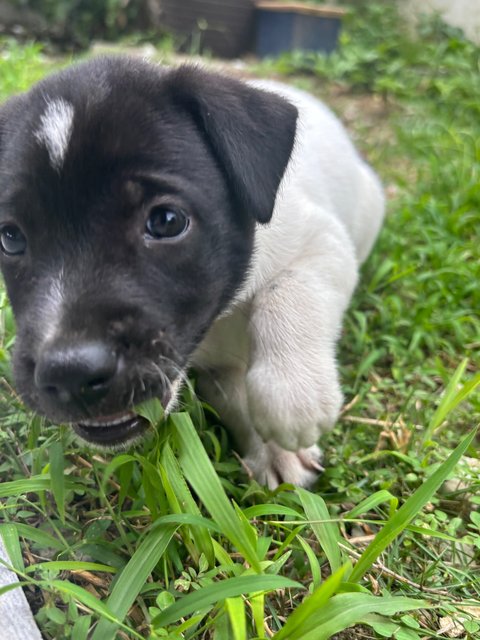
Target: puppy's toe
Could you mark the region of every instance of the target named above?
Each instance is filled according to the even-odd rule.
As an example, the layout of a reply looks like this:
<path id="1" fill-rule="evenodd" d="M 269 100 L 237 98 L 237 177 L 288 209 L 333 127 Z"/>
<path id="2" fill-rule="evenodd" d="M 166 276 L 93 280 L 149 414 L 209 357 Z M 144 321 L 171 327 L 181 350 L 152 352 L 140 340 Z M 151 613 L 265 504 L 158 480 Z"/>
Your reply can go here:
<path id="1" fill-rule="evenodd" d="M 318 474 L 324 471 L 324 468 L 321 463 L 323 458 L 323 453 L 317 445 L 314 445 L 310 447 L 305 449 L 301 449 L 296 453 L 305 468 L 310 470 Z"/>
<path id="2" fill-rule="evenodd" d="M 321 464 L 322 458 L 322 453 L 319 447 L 316 445 L 296 451 L 289 451 L 282 448 L 274 442 L 268 442 L 270 453 L 270 466 L 276 471 L 277 484 L 274 486 L 269 485 L 269 488 L 273 488 L 284 482 L 293 484 L 297 486 L 308 487 L 314 483 L 320 473 L 324 470 Z"/>
<path id="3" fill-rule="evenodd" d="M 323 469 L 321 464 L 322 458 L 322 452 L 317 445 L 295 451 L 289 451 L 282 448 L 274 442 L 262 443 L 262 446 L 244 459 L 245 466 L 260 484 L 264 484 L 273 490 L 283 483 L 289 483 L 297 486 L 306 487 L 312 486 Z"/>

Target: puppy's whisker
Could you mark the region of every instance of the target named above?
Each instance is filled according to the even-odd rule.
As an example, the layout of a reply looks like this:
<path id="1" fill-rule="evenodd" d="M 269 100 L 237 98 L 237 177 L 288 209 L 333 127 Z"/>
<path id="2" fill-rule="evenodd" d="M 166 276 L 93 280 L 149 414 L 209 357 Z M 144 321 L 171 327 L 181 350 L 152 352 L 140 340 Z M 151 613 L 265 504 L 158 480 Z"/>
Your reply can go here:
<path id="1" fill-rule="evenodd" d="M 167 356 L 163 355 L 159 355 L 158 358 L 166 363 L 170 367 L 174 370 L 177 375 L 177 377 L 181 379 L 183 383 L 188 384 L 188 376 L 185 370 L 179 366 L 176 362 Z"/>
<path id="2" fill-rule="evenodd" d="M 156 362 L 151 362 L 150 365 L 156 374 L 157 374 L 161 381 L 163 388 L 169 392 L 170 392 L 171 388 L 171 382 L 168 377 L 158 364 L 154 363 Z"/>
<path id="3" fill-rule="evenodd" d="M 135 388 L 133 384 L 132 385 L 130 392 L 130 398 L 127 404 L 127 406 L 132 407 L 134 406 L 134 400 Z"/>
<path id="4" fill-rule="evenodd" d="M 244 368 L 248 368 L 248 357 L 240 354 L 230 349 L 226 349 L 221 352 L 227 357 L 226 359 L 230 361 L 236 361 L 239 367 Z M 196 353 L 202 355 L 209 356 L 210 352 L 209 348 L 204 346 L 201 344 L 196 348 Z M 193 365 L 193 368 L 199 370 L 203 370 L 202 365 L 195 362 Z M 198 359 L 201 361 L 201 358 Z"/>
<path id="5" fill-rule="evenodd" d="M 223 399 L 227 404 L 227 406 L 230 402 L 229 398 L 223 386 L 220 381 L 216 378 L 213 378 L 213 382 L 215 386 L 220 393 Z"/>

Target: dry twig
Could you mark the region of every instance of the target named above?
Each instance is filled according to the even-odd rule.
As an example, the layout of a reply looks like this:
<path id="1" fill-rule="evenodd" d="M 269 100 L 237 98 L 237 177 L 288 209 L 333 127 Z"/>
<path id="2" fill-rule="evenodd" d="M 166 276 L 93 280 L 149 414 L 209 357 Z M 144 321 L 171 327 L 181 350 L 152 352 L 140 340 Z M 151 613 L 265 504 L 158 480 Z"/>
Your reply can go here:
<path id="1" fill-rule="evenodd" d="M 447 597 L 454 600 L 459 600 L 448 591 L 443 589 L 439 589 L 427 587 L 413 581 L 397 573 L 386 567 L 383 563 L 377 561 L 372 564 L 372 567 L 384 574 L 394 579 L 398 582 L 406 584 L 423 592 Z M 339 543 L 339 546 L 355 559 L 360 559 L 361 554 L 351 549 L 346 545 Z"/>

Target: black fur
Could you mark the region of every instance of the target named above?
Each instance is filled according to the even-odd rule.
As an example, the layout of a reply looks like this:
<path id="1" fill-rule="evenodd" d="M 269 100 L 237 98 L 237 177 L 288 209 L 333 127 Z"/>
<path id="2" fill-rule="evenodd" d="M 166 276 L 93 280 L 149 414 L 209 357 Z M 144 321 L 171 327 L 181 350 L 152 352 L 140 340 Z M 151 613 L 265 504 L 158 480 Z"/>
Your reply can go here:
<path id="1" fill-rule="evenodd" d="M 27 239 L 26 253 L 14 257 L 0 253 L 1 266 L 18 326 L 13 368 L 19 392 L 29 405 L 56 421 L 73 421 L 120 412 L 153 394 L 168 402 L 168 382 L 176 377 L 214 320 L 231 300 L 245 278 L 252 252 L 255 222 L 266 223 L 272 215 L 276 192 L 292 150 L 297 115 L 295 108 L 277 96 L 256 90 L 236 81 L 190 67 L 169 70 L 124 57 L 95 59 L 55 74 L 0 108 L 0 225 L 17 224 Z M 61 98 L 74 106 L 73 132 L 61 168 L 52 167 L 46 147 L 34 137 L 48 101 Z M 151 207 L 159 202 L 185 212 L 191 221 L 187 234 L 163 242 L 144 238 L 145 224 Z M 100 393 L 59 393 L 62 376 L 70 376 L 72 367 L 83 367 L 86 358 L 93 389 L 94 376 L 113 366 Z M 61 279 L 62 287 L 62 317 L 52 318 L 48 315 L 53 286 Z M 61 381 L 44 384 L 42 366 L 58 366 Z M 53 335 L 48 324 L 55 325 Z"/>

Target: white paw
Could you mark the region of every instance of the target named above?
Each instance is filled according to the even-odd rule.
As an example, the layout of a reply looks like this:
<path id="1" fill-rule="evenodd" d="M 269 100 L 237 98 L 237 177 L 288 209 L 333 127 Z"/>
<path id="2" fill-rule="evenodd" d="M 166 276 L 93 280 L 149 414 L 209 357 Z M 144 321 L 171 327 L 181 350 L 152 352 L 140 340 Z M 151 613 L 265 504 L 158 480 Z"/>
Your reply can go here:
<path id="1" fill-rule="evenodd" d="M 247 387 L 250 417 L 256 430 L 265 442 L 272 440 L 284 448 L 293 451 L 309 447 L 317 441 L 321 433 L 330 430 L 336 422 L 343 400 L 336 371 L 334 367 L 323 376 L 317 376 L 316 380 L 288 375 L 282 377 L 277 373 L 273 374 L 270 368 L 256 366 L 247 373 Z"/>
<path id="2" fill-rule="evenodd" d="M 289 483 L 297 486 L 308 487 L 312 485 L 323 470 L 321 463 L 322 455 L 320 448 L 316 445 L 296 451 L 288 451 L 271 441 L 266 443 L 262 443 L 255 452 L 248 455 L 243 461 L 248 472 L 261 484 L 266 484 L 271 491 L 283 483 Z"/>

